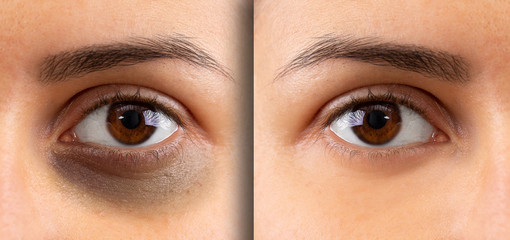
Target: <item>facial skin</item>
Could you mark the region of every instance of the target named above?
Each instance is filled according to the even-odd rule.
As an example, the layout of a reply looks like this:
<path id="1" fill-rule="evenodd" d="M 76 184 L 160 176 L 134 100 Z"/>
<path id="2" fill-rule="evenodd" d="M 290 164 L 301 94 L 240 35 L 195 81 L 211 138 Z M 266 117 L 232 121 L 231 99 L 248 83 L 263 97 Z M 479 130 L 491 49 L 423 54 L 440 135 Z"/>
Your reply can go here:
<path id="1" fill-rule="evenodd" d="M 257 1 L 255 8 L 255 238 L 260 239 L 311 239 L 409 239 L 410 235 L 414 239 L 499 239 L 510 234 L 510 143 L 508 139 L 510 112 L 509 50 L 508 4 L 504 2 L 458 1 L 300 1 Z M 396 87 L 405 89 L 405 94 L 411 102 L 430 107 L 421 110 L 431 118 L 430 124 L 443 135 L 436 142 L 426 141 L 393 151 L 376 150 L 347 143 L 326 128 L 316 125 L 340 99 L 350 99 L 354 92 L 361 91 L 366 96 L 369 89 L 383 88 L 385 93 Z M 372 43 L 383 43 L 384 48 L 375 48 L 388 54 L 388 49 L 427 50 L 457 57 L 465 63 L 466 74 L 457 81 L 421 71 L 413 71 L 396 63 L 389 63 L 379 55 L 370 54 L 369 60 L 343 56 L 318 62 L 283 75 L 277 76 L 298 54 L 318 41 L 327 37 L 335 39 L 371 39 Z"/>
<path id="2" fill-rule="evenodd" d="M 3 127 L 0 132 L 0 238 L 5 239 L 223 239 L 238 238 L 242 224 L 238 184 L 243 181 L 237 173 L 239 156 L 238 145 L 240 123 L 238 117 L 239 88 L 242 74 L 241 43 L 242 3 L 237 1 L 188 1 L 182 2 L 148 1 L 5 1 L 1 3 L 0 20 L 0 122 Z M 101 100 L 118 94 L 130 97 L 136 96 L 155 100 L 164 106 L 172 108 L 186 123 L 167 139 L 159 143 L 134 150 L 107 151 L 113 149 L 106 146 L 88 143 L 79 143 L 72 133 L 74 128 L 84 117 L 83 111 Z M 77 52 L 83 55 L 74 58 L 75 62 L 64 61 L 58 71 L 74 67 L 86 62 L 90 68 L 52 78 L 45 67 L 50 56 L 65 54 L 76 56 Z M 148 59 L 147 41 L 183 40 L 166 53 Z M 186 59 L 175 52 L 182 45 L 200 54 Z M 130 46 L 130 51 L 112 61 L 112 49 L 122 52 Z"/>

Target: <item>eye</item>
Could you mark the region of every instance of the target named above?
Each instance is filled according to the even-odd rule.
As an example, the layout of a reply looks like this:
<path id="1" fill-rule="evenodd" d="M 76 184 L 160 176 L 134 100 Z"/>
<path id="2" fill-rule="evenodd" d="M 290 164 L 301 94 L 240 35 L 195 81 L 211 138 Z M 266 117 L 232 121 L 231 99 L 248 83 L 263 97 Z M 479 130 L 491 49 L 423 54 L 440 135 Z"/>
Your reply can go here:
<path id="1" fill-rule="evenodd" d="M 426 142 L 430 141 L 434 133 L 434 127 L 430 124 L 417 112 L 405 106 L 391 102 L 381 101 L 369 101 L 371 102 L 359 103 L 346 111 L 340 114 L 338 118 L 331 123 L 330 128 L 337 136 L 348 142 L 359 146 L 377 148 L 400 146 L 421 142 Z"/>
<path id="2" fill-rule="evenodd" d="M 121 101 L 103 106 L 93 111 L 88 115 L 75 127 L 74 132 L 78 141 L 116 147 L 140 147 L 149 146 L 160 142 L 171 136 L 178 128 L 178 124 L 170 117 L 161 110 L 149 104 L 125 101 Z"/>

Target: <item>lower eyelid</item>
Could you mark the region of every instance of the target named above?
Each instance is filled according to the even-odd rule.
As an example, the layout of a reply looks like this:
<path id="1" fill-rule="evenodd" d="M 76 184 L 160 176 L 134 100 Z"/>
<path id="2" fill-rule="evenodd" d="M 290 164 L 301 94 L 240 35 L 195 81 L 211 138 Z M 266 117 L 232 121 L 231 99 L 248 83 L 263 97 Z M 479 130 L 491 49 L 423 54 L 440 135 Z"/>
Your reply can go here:
<path id="1" fill-rule="evenodd" d="M 142 178 L 151 177 L 153 173 L 171 169 L 177 160 L 184 158 L 184 154 L 194 149 L 194 153 L 188 154 L 200 158 L 205 152 L 210 151 L 211 143 L 204 137 L 192 131 L 186 131 L 179 127 L 173 135 L 159 143 L 149 146 L 137 148 L 123 148 L 106 146 L 95 144 L 70 141 L 64 142 L 58 141 L 49 147 L 52 159 L 59 159 L 65 161 L 72 161 L 90 169 L 107 174 L 127 178 Z M 192 163 L 195 159 L 188 159 Z"/>
<path id="2" fill-rule="evenodd" d="M 73 161 L 93 169 L 117 176 L 126 177 L 131 177 L 142 176 L 146 173 L 149 173 L 171 164 L 172 159 L 175 159 L 172 155 L 179 151 L 180 144 L 176 143 L 167 145 L 160 149 L 150 150 L 126 150 L 100 146 L 94 146 L 82 143 L 70 142 L 72 143 L 61 143 L 55 144 L 52 148 L 51 155 L 56 159 L 61 159 L 67 161 Z"/>
<path id="3" fill-rule="evenodd" d="M 320 147 L 326 149 L 326 153 L 331 155 L 332 158 L 343 167 L 355 170 L 361 173 L 365 172 L 371 174 L 377 173 L 384 174 L 390 174 L 397 173 L 405 169 L 408 169 L 425 164 L 428 160 L 441 159 L 437 156 L 442 156 L 456 154 L 457 150 L 456 146 L 447 142 L 437 143 L 432 142 L 421 144 L 410 145 L 386 149 L 372 149 L 370 150 L 358 148 L 354 146 L 348 146 L 334 139 L 335 136 L 324 136 L 324 141 L 315 143 L 321 145 L 326 144 Z"/>

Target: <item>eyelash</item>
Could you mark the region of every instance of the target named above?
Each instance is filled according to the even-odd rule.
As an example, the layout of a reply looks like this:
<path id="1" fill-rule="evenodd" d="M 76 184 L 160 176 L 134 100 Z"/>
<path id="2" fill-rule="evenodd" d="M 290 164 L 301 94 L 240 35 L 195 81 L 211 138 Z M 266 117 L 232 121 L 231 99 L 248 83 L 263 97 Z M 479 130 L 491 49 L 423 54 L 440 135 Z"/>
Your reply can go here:
<path id="1" fill-rule="evenodd" d="M 425 119 L 430 122 L 428 117 L 422 109 L 418 107 L 410 101 L 410 96 L 406 95 L 402 97 L 396 96 L 391 92 L 389 91 L 384 94 L 380 95 L 376 95 L 369 91 L 367 96 L 359 98 L 351 97 L 350 101 L 342 106 L 336 108 L 331 111 L 332 113 L 328 115 L 321 125 L 323 130 L 330 126 L 334 121 L 347 111 L 357 105 L 368 102 L 375 102 L 379 101 L 384 102 L 390 102 L 402 105 L 409 108 L 419 114 Z"/>
<path id="2" fill-rule="evenodd" d="M 343 114 L 357 105 L 368 102 L 389 102 L 402 105 L 414 111 L 422 117 L 434 127 L 438 131 L 443 132 L 434 123 L 428 115 L 428 111 L 422 107 L 418 107 L 413 101 L 410 93 L 396 95 L 390 90 L 380 94 L 375 94 L 369 89 L 367 94 L 357 97 L 350 96 L 349 100 L 341 105 L 332 109 L 318 122 L 320 131 L 317 137 L 316 142 L 320 138 L 326 139 L 326 148 L 327 152 L 333 151 L 343 155 L 347 154 L 349 156 L 346 160 L 346 164 L 353 164 L 353 158 L 360 159 L 360 161 L 354 161 L 358 163 L 362 160 L 369 160 L 369 167 L 385 167 L 387 165 L 400 164 L 399 159 L 404 162 L 410 162 L 405 156 L 413 156 L 424 150 L 428 144 L 417 146 L 403 146 L 384 149 L 360 149 L 352 148 L 327 136 L 327 131 L 330 125 Z M 383 161 L 390 158 L 392 161 Z M 377 163 L 379 163 L 385 166 L 378 166 Z M 343 161 L 346 158 L 339 158 Z"/>
<path id="3" fill-rule="evenodd" d="M 87 108 L 82 108 L 82 113 L 80 118 L 78 122 L 79 122 L 89 115 L 89 114 L 103 106 L 118 102 L 128 102 L 141 103 L 153 106 L 161 110 L 175 121 L 180 127 L 185 128 L 186 124 L 175 110 L 164 105 L 159 102 L 156 97 L 148 98 L 142 97 L 138 92 L 132 95 L 123 93 L 123 92 L 119 90 L 111 97 L 99 96 L 99 100 L 92 106 Z"/>

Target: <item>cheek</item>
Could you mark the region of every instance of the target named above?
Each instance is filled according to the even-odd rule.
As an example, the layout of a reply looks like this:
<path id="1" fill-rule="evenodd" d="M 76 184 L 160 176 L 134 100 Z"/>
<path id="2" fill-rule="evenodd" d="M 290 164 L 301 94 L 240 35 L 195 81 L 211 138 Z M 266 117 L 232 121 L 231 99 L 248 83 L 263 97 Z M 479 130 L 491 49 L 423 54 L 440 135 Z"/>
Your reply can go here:
<path id="1" fill-rule="evenodd" d="M 259 156 L 255 166 L 255 210 L 256 228 L 264 229 L 268 225 L 278 226 L 273 230 L 286 229 L 286 233 L 262 231 L 274 237 L 280 234 L 296 233 L 309 234 L 335 233 L 354 238 L 365 236 L 386 236 L 406 234 L 431 234 L 436 237 L 445 232 L 454 232 L 463 226 L 463 216 L 467 215 L 472 208 L 476 198 L 477 181 L 476 172 L 479 167 L 472 161 L 444 151 L 421 159 L 422 164 L 387 172 L 375 165 L 363 170 L 349 168 L 348 156 L 331 156 L 320 146 L 312 146 L 305 149 L 290 148 L 277 154 L 265 154 L 266 158 Z M 385 159 L 383 164 L 392 165 L 391 159 Z"/>
<path id="2" fill-rule="evenodd" d="M 279 154 L 279 158 L 259 158 L 255 165 L 255 232 L 257 238 L 268 239 L 282 238 L 291 239 L 297 237 L 312 238 L 321 236 L 325 233 L 335 235 L 343 230 L 336 225 L 340 223 L 339 218 L 343 215 L 341 202 L 334 191 L 330 191 L 331 186 L 323 183 L 328 182 L 328 176 L 321 180 L 315 173 L 315 169 L 307 169 L 299 164 L 300 161 L 312 161 L 320 159 L 300 159 L 292 154 Z"/>

